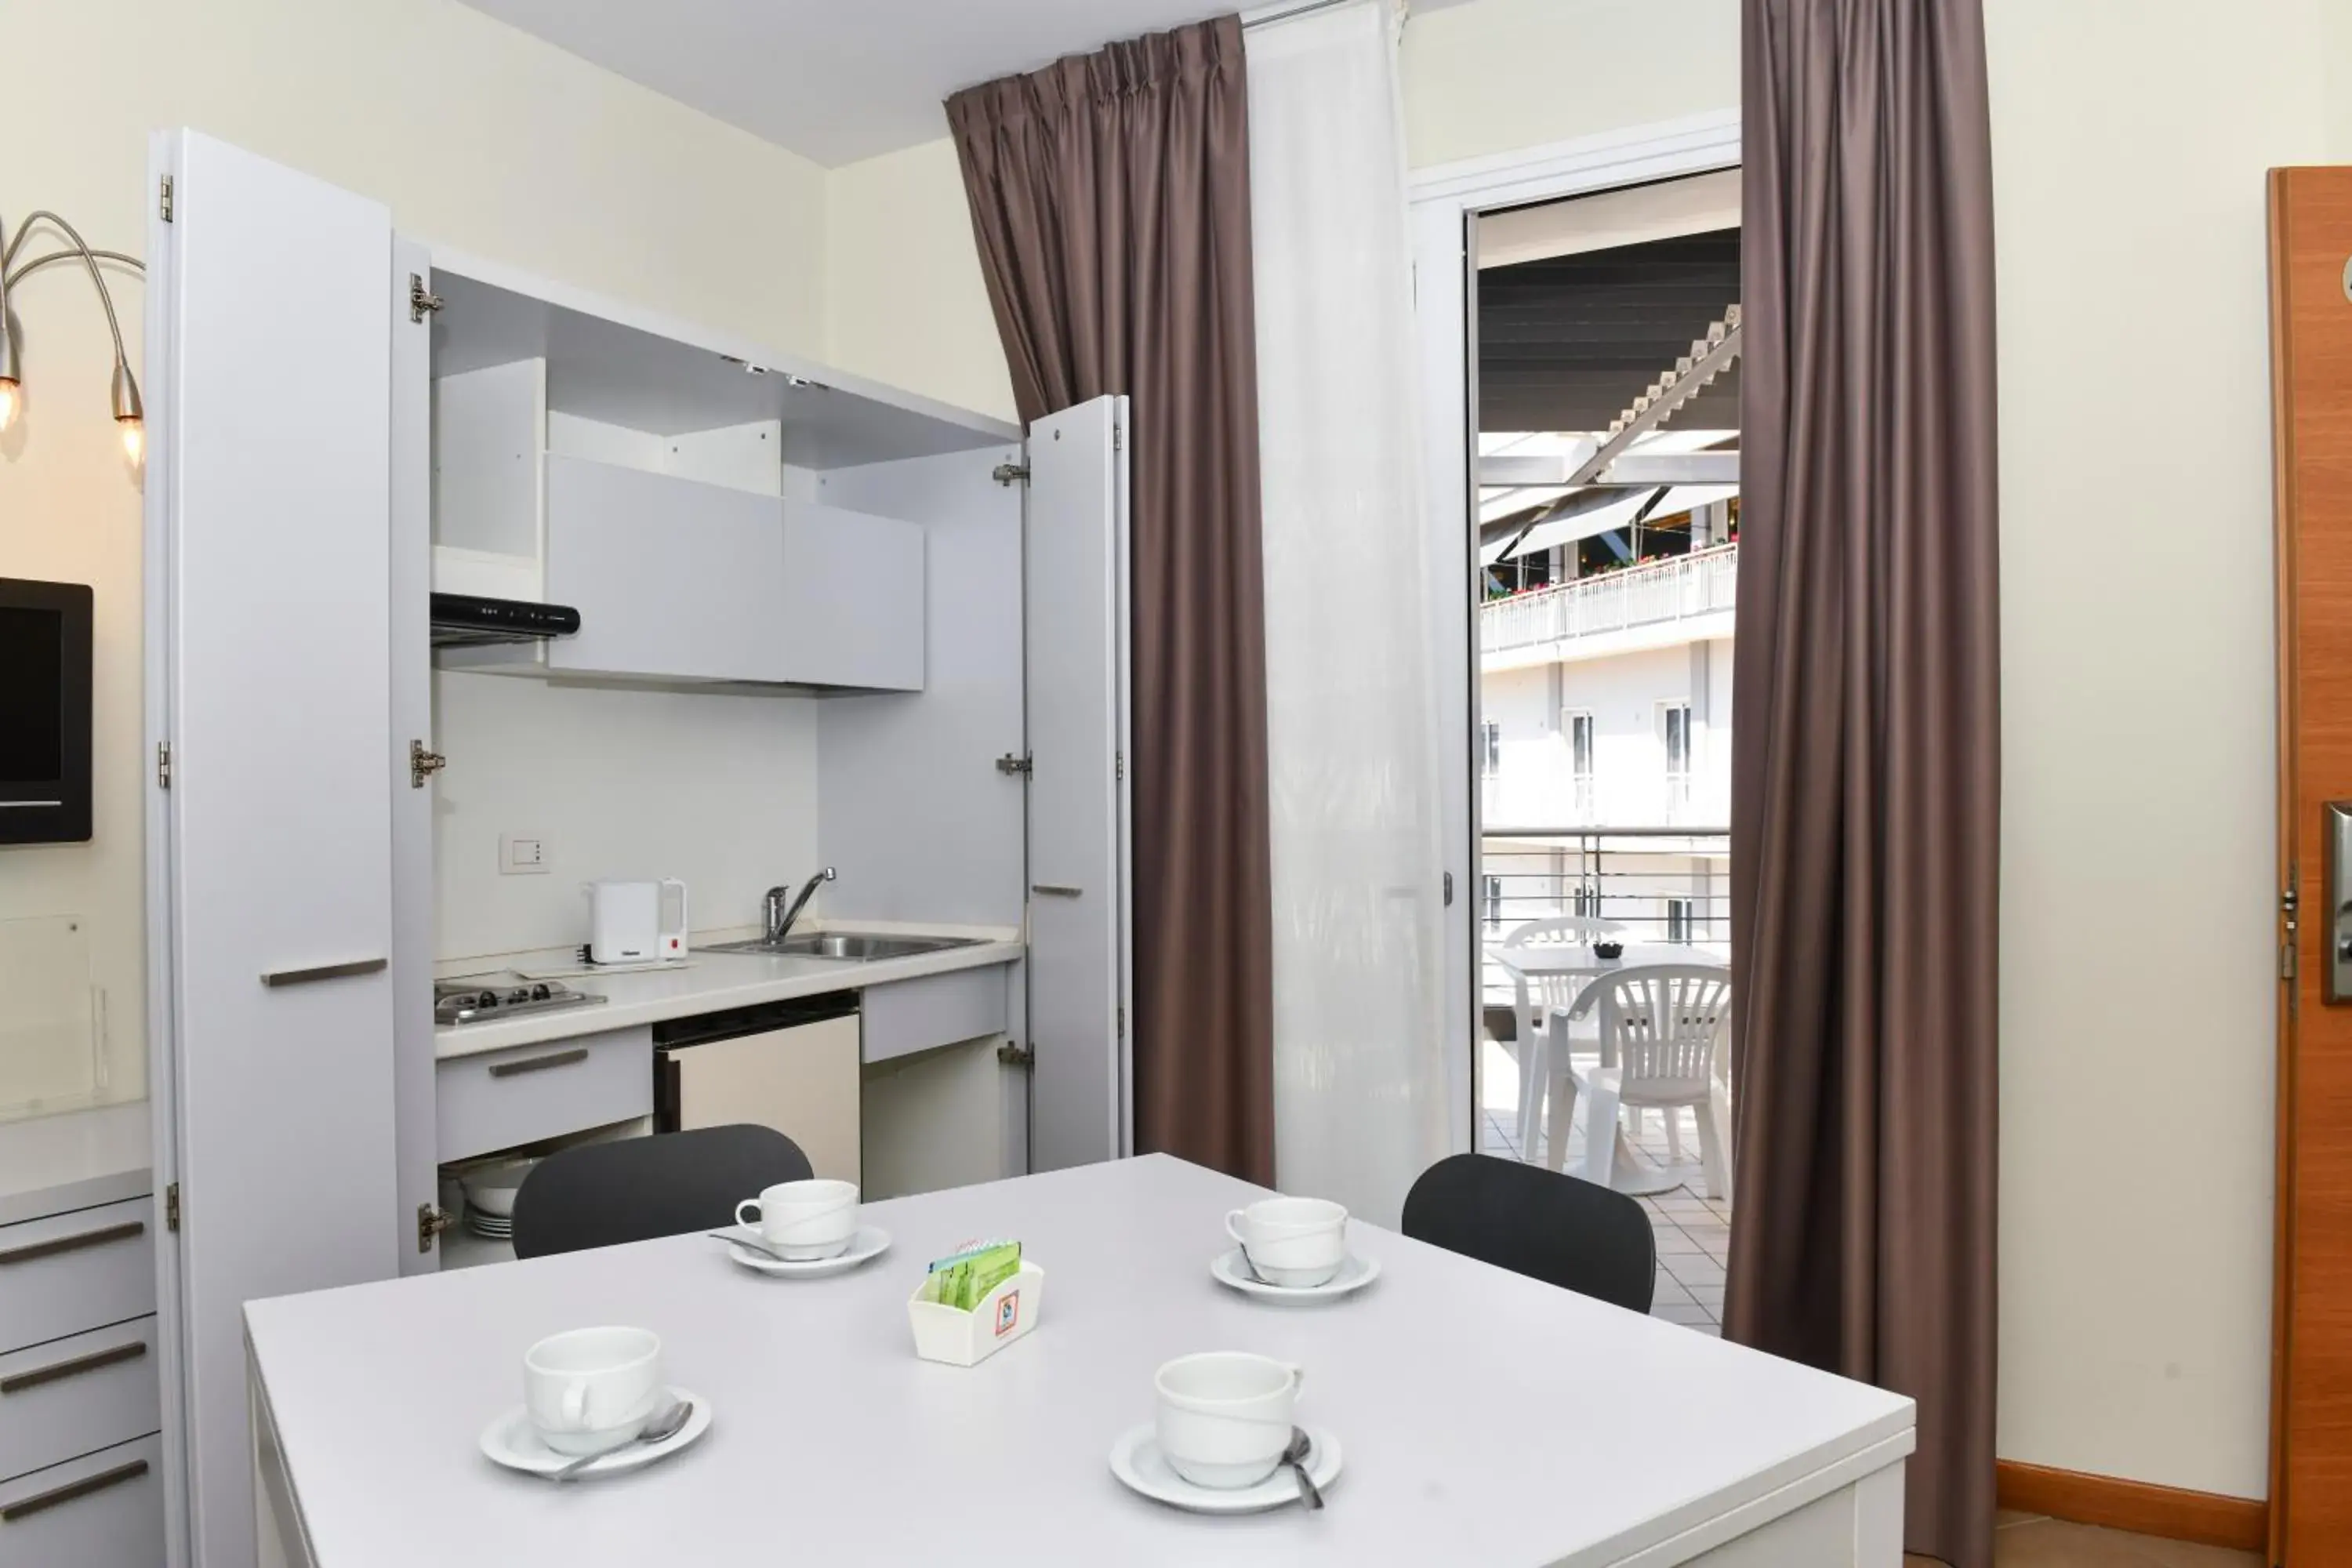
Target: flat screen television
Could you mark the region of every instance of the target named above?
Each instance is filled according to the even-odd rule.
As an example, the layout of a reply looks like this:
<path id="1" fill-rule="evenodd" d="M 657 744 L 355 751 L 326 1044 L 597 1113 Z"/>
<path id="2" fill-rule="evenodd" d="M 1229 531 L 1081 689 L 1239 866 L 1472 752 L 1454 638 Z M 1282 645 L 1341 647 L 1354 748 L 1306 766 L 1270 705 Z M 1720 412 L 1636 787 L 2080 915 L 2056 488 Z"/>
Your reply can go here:
<path id="1" fill-rule="evenodd" d="M 91 837 L 91 769 L 92 592 L 87 585 L 0 578 L 0 844 L 82 842 Z"/>

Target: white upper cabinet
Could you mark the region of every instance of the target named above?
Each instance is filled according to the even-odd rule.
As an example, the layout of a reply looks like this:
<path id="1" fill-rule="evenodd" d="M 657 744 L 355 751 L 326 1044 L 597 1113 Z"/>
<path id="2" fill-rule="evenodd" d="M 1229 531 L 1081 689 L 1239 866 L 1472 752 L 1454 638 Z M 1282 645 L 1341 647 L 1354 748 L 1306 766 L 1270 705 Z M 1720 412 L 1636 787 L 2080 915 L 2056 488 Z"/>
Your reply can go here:
<path id="1" fill-rule="evenodd" d="M 1002 447 L 1013 428 L 839 378 L 788 372 L 740 347 L 667 335 L 623 310 L 541 285 L 533 292 L 493 267 L 436 259 L 432 286 L 445 301 L 434 325 L 433 585 L 436 591 L 546 601 L 579 610 L 581 632 L 543 646 L 446 651 L 445 666 L 618 680 L 765 685 L 782 690 L 918 692 L 926 685 L 927 518 L 846 510 L 820 502 L 824 475 Z"/>
<path id="2" fill-rule="evenodd" d="M 787 680 L 828 687 L 909 691 L 925 687 L 926 539 L 923 526 L 812 503 L 788 502 L 785 508 L 782 637 Z M 1017 616 L 1017 605 L 1005 605 L 1006 616 Z"/>
<path id="3" fill-rule="evenodd" d="M 696 680 L 780 682 L 790 679 L 782 633 L 787 552 L 782 502 L 778 498 L 603 463 L 550 455 L 546 460 L 546 599 L 580 610 L 581 630 L 547 647 L 551 670 Z"/>

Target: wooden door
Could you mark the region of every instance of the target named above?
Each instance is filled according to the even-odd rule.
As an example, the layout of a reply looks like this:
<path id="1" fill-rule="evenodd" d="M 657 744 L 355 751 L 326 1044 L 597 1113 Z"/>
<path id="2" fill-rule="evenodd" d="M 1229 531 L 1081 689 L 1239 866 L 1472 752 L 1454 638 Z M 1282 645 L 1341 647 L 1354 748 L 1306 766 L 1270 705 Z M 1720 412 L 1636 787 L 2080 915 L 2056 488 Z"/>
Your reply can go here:
<path id="1" fill-rule="evenodd" d="M 165 1270 L 181 1428 L 166 1433 L 167 1468 L 184 1477 L 194 1568 L 251 1565 L 256 1552 L 242 1306 L 250 1300 L 387 1278 L 396 1272 L 391 926 L 392 736 L 388 536 L 393 240 L 387 209 L 205 137 L 183 132 L 158 139 L 156 176 L 173 180 L 171 216 L 152 221 L 148 413 L 156 428 L 146 487 L 150 558 L 146 635 L 162 651 L 150 706 L 173 762 L 150 861 L 150 940 L 167 948 L 171 983 L 150 999 L 152 1049 L 170 1058 L 157 1180 L 178 1184 L 183 1217 Z"/>
<path id="2" fill-rule="evenodd" d="M 1126 399 L 1105 397 L 1041 418 L 1029 432 L 1024 557 L 1026 728 L 1032 767 L 1028 789 L 1028 1026 L 1034 1059 L 1032 1079 L 1032 1169 L 1044 1171 L 1114 1158 L 1131 1146 L 1126 1025 L 1129 987 L 1127 788 L 1128 645 Z"/>
<path id="3" fill-rule="evenodd" d="M 2352 167 L 2273 170 L 2270 194 L 2279 657 L 2280 852 L 2284 917 L 2273 1455 L 2272 1562 L 2315 1568 L 2352 1553 L 2352 1002 L 2328 1003 L 2328 965 L 2352 933 L 2347 889 L 2330 889 L 2325 832 L 2328 802 L 2352 803 Z"/>

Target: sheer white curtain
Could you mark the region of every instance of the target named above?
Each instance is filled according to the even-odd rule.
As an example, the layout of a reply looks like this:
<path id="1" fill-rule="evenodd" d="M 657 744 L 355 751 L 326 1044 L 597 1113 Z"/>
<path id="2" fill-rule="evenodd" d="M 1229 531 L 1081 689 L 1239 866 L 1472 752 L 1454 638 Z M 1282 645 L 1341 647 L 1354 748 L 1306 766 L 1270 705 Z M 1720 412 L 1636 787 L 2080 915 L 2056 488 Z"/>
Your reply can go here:
<path id="1" fill-rule="evenodd" d="M 1412 1179 L 1450 1148 L 1444 1020 L 1438 721 L 1423 585 L 1422 483 L 1394 0 L 1353 1 L 1251 28 L 1246 39 L 1264 521 L 1273 883 L 1276 1173 L 1284 1191 L 1337 1199 L 1370 1221 L 1394 1225 Z"/>

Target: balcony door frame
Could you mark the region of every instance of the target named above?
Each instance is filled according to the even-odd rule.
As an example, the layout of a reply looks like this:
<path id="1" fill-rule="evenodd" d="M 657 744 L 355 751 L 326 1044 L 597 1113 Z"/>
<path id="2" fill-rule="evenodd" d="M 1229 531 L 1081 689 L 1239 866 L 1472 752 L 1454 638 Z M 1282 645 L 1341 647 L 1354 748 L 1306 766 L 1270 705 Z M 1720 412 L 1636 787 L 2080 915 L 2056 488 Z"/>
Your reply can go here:
<path id="1" fill-rule="evenodd" d="M 1479 952 L 1484 904 L 1479 852 L 1481 749 L 1472 742 L 1479 714 L 1476 625 L 1471 611 L 1477 553 L 1475 531 L 1477 382 L 1475 270 L 1477 222 L 1485 213 L 1738 167 L 1741 160 L 1740 120 L 1735 108 L 1419 170 L 1409 180 L 1414 253 L 1415 309 L 1423 404 L 1426 562 L 1433 647 L 1447 665 L 1437 673 L 1438 720 L 1458 762 L 1444 771 L 1441 804 L 1451 910 L 1444 960 L 1454 1151 L 1477 1148 L 1476 1044 L 1480 1024 Z"/>

